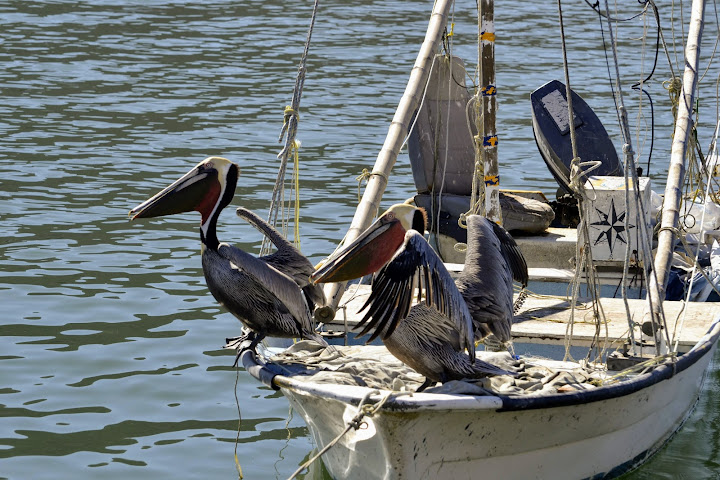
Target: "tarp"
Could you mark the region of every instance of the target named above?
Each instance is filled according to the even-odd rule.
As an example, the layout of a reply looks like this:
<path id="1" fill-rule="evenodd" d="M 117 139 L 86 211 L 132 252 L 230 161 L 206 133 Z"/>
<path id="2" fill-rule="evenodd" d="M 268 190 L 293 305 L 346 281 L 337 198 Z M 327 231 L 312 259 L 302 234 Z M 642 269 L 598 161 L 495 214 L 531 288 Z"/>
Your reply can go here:
<path id="1" fill-rule="evenodd" d="M 279 374 L 301 381 L 360 386 L 398 391 L 417 389 L 425 379 L 398 360 L 383 346 L 367 345 L 337 346 L 327 349 L 314 342 L 300 341 L 281 353 L 271 357 L 266 367 Z M 478 395 L 525 395 L 530 393 L 547 394 L 589 389 L 599 384 L 600 374 L 596 372 L 589 372 L 576 363 L 551 361 L 535 358 L 514 359 L 508 352 L 477 351 L 478 358 L 510 371 L 517 372 L 516 376 L 507 375 L 450 382 L 426 389 L 427 393 L 448 393 Z"/>

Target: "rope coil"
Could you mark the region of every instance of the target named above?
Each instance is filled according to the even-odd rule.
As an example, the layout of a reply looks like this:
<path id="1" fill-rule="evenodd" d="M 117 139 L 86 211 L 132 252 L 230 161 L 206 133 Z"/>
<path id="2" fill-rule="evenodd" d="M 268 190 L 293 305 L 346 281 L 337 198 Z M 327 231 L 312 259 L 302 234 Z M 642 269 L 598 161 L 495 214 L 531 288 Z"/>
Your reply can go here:
<path id="1" fill-rule="evenodd" d="M 372 176 L 376 175 L 382 177 L 385 181 L 387 185 L 389 183 L 389 179 L 388 175 L 381 171 L 377 170 L 370 171 L 364 167 L 360 175 L 355 178 L 358 183 L 358 204 L 361 200 L 361 192 L 360 192 L 363 180 L 367 183 Z"/>
<path id="2" fill-rule="evenodd" d="M 283 207 L 284 201 L 284 190 L 285 174 L 289 157 L 292 155 L 294 159 L 294 176 L 293 187 L 295 191 L 295 206 L 294 210 L 295 218 L 295 235 L 294 242 L 296 247 L 300 248 L 299 231 L 299 156 L 298 152 L 299 144 L 295 138 L 297 130 L 299 115 L 299 109 L 306 72 L 306 63 L 319 4 L 319 0 L 315 0 L 313 7 L 310 24 L 308 31 L 304 48 L 298 68 L 291 104 L 285 107 L 283 114 L 283 124 L 278 142 L 282 142 L 285 137 L 285 144 L 277 157 L 280 159 L 280 165 L 272 195 L 268 217 L 268 222 L 272 225 L 276 225 L 279 214 Z M 261 247 L 260 254 L 267 254 L 270 249 L 270 241 L 264 237 Z M 281 217 L 281 221 L 286 224 L 287 219 Z"/>

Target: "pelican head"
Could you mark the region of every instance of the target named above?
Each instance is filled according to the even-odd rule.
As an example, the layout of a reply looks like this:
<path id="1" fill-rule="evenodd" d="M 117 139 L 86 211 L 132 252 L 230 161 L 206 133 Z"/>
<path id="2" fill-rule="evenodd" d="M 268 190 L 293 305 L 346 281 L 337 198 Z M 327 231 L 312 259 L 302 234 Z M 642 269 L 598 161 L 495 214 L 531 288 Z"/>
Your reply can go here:
<path id="1" fill-rule="evenodd" d="M 197 211 L 201 213 L 203 225 L 223 208 L 228 205 L 233 197 L 239 173 L 239 166 L 222 157 L 208 157 L 179 179 L 149 199 L 132 209 L 129 213 L 130 219 L 155 217 L 193 211 Z"/>
<path id="2" fill-rule="evenodd" d="M 311 279 L 313 283 L 341 282 L 361 277 L 377 271 L 389 262 L 404 242 L 406 231 L 415 230 L 423 234 L 427 224 L 427 215 L 424 209 L 403 202 L 392 206 L 353 242 L 324 264 L 312 274 Z"/>
<path id="3" fill-rule="evenodd" d="M 198 211 L 201 215 L 201 239 L 204 245 L 216 248 L 219 243 L 216 234 L 216 223 L 221 210 L 230 203 L 233 198 L 239 174 L 239 166 L 222 157 L 208 157 L 179 179 L 149 199 L 132 209 L 129 213 L 130 219 L 156 217 L 192 211 Z"/>

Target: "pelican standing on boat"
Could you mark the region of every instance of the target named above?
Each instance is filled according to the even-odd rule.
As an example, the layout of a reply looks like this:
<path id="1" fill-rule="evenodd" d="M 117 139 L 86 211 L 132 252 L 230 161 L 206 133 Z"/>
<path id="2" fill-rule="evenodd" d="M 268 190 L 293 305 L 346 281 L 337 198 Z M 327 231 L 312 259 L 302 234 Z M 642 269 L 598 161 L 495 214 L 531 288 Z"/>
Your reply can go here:
<path id="1" fill-rule="evenodd" d="M 203 271 L 208 287 L 214 298 L 243 323 L 252 332 L 234 339 L 238 346 L 243 339 L 253 340 L 249 347 L 253 350 L 264 337 L 307 338 L 326 346 L 325 340 L 312 330 L 311 312 L 315 304 L 323 305 L 325 301 L 321 288 L 310 283 L 309 278 L 314 269 L 307 258 L 271 226 L 247 209 L 239 208 L 237 213 L 270 238 L 277 249 L 272 255 L 257 257 L 226 243 L 220 243 L 215 232 L 220 213 L 233 199 L 239 174 L 239 166 L 222 157 L 208 157 L 172 184 L 130 211 L 131 219 L 147 218 L 193 211 L 201 213 L 200 233 Z"/>
<path id="2" fill-rule="evenodd" d="M 475 358 L 474 343 L 493 333 L 501 342 L 509 341 L 513 315 L 513 278 L 526 286 L 528 278 L 526 263 L 514 240 L 502 227 L 479 215 L 468 216 L 468 245 L 464 270 L 455 282 L 441 260 L 422 235 L 428 222 L 425 210 L 409 204 L 395 204 L 350 245 L 328 261 L 312 275 L 311 280 L 317 283 L 348 281 L 374 272 L 371 294 L 361 310 L 369 309 L 356 328 L 364 327 L 360 336 L 375 329 L 368 342 L 379 336 L 393 355 L 427 378 L 419 392 L 433 383 L 465 378 L 472 378 L 511 373 Z M 424 291 L 424 301 L 411 308 L 413 290 L 417 287 L 419 301 Z"/>

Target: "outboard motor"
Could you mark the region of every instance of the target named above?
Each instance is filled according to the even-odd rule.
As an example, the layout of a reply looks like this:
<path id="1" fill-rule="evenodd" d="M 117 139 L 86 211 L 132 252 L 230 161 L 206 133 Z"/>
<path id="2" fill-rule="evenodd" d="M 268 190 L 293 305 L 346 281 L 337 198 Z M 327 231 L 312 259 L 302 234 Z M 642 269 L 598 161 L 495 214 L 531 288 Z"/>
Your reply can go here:
<path id="1" fill-rule="evenodd" d="M 559 186 L 558 199 L 554 206 L 556 210 L 556 221 L 565 226 L 575 226 L 578 219 L 576 201 L 570 188 L 570 165 L 573 159 L 566 87 L 561 81 L 552 80 L 531 93 L 533 133 L 540 153 Z M 581 161 L 600 160 L 600 166 L 592 171 L 590 175 L 605 176 L 621 176 L 623 172 L 616 150 L 605 128 L 595 113 L 579 95 L 571 91 L 574 116 L 574 122 L 578 155 Z M 582 183 L 587 179 L 583 176 Z"/>

